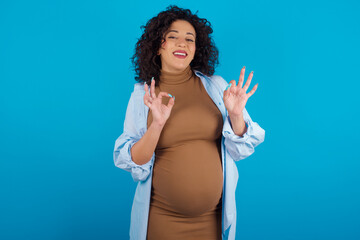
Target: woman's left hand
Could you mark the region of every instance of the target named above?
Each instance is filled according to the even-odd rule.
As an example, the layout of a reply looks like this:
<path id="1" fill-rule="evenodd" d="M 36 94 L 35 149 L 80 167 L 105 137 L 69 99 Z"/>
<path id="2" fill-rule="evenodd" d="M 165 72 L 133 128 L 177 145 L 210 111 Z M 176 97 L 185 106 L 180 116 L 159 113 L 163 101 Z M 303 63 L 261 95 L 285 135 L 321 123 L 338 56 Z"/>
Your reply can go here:
<path id="1" fill-rule="evenodd" d="M 249 93 L 246 93 L 250 85 L 253 76 L 253 72 L 250 73 L 244 87 L 242 87 L 244 79 L 245 71 L 245 67 L 243 67 L 240 74 L 238 85 L 236 85 L 236 81 L 235 80 L 231 80 L 227 88 L 224 92 L 223 98 L 225 106 L 227 110 L 230 117 L 234 117 L 234 118 L 242 116 L 243 112 L 243 108 L 244 109 L 248 99 L 254 94 L 258 86 L 258 84 L 255 85 Z"/>

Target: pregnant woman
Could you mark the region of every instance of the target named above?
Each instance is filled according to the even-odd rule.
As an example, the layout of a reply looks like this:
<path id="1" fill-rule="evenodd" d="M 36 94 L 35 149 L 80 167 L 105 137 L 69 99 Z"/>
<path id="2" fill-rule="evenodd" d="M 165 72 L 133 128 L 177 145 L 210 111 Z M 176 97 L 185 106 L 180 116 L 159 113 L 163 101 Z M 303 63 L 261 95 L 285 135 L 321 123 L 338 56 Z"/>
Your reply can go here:
<path id="1" fill-rule="evenodd" d="M 129 101 L 124 124 L 124 131 L 115 142 L 114 161 L 116 166 L 131 172 L 133 179 L 138 182 L 133 204 L 131 218 L 130 239 L 164 240 L 189 239 L 206 240 L 235 239 L 236 221 L 235 192 L 238 174 L 235 162 L 251 155 L 257 145 L 264 141 L 265 132 L 257 123 L 252 121 L 245 107 L 248 100 L 256 91 L 257 84 L 248 92 L 253 75 L 251 71 L 244 85 L 245 66 L 241 71 L 238 83 L 233 80 L 228 84 L 222 77 L 213 75 L 218 59 L 218 51 L 211 38 L 212 29 L 210 23 L 205 19 L 200 18 L 189 10 L 171 6 L 148 21 L 143 28 L 143 34 L 137 43 L 133 60 L 137 82 Z"/>

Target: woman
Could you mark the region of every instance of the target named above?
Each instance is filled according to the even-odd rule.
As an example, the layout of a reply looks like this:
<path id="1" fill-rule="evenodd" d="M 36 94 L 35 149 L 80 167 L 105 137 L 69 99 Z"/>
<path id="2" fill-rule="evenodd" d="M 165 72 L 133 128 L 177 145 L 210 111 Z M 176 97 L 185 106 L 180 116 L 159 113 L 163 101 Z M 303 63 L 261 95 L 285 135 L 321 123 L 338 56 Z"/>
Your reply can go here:
<path id="1" fill-rule="evenodd" d="M 137 43 L 133 62 L 135 66 L 137 83 L 129 101 L 124 126 L 124 131 L 115 143 L 114 160 L 116 166 L 131 172 L 133 179 L 139 182 L 135 193 L 131 216 L 130 239 L 207 239 L 235 239 L 236 215 L 235 192 L 238 174 L 234 161 L 244 159 L 254 152 L 254 147 L 264 141 L 265 131 L 256 123 L 252 121 L 245 108 L 248 98 L 253 95 L 257 88 L 257 84 L 247 93 L 253 75 L 252 71 L 243 87 L 245 68 L 242 68 L 238 84 L 233 79 L 229 84 L 219 76 L 212 76 L 218 57 L 218 52 L 211 38 L 212 29 L 209 22 L 188 10 L 172 6 L 147 22 L 142 36 Z"/>

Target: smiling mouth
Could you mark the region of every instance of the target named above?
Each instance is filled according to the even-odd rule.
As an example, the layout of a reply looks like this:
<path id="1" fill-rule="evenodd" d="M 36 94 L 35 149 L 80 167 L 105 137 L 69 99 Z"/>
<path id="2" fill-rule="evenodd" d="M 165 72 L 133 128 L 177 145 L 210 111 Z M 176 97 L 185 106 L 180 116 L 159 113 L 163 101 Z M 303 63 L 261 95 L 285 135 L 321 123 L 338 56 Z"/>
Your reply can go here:
<path id="1" fill-rule="evenodd" d="M 185 52 L 184 52 L 177 51 L 173 52 L 173 54 L 175 57 L 183 59 L 187 57 L 187 53 Z"/>

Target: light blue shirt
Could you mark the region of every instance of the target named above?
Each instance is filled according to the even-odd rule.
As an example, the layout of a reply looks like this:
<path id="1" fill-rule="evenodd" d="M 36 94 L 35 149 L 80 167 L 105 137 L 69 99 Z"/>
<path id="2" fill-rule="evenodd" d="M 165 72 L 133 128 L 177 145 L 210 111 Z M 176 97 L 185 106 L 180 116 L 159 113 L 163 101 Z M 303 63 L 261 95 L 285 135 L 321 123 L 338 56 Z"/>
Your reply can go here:
<path id="1" fill-rule="evenodd" d="M 247 132 L 241 137 L 237 135 L 233 132 L 228 114 L 223 101 L 223 92 L 228 84 L 222 77 L 214 75 L 209 77 L 196 70 L 195 73 L 201 80 L 207 92 L 222 114 L 223 119 L 223 123 L 221 147 L 221 152 L 223 172 L 222 219 L 222 239 L 231 240 L 235 240 L 236 222 L 236 209 L 235 192 L 238 179 L 238 173 L 235 161 L 243 159 L 247 157 L 253 153 L 255 147 L 264 141 L 265 132 L 257 123 L 252 121 L 245 107 L 243 113 L 244 119 L 247 126 Z M 155 152 L 148 163 L 142 165 L 138 165 L 132 161 L 130 150 L 135 143 L 140 140 L 147 130 L 147 118 L 149 108 L 144 104 L 143 99 L 145 92 L 143 83 L 136 83 L 128 104 L 124 125 L 123 133 L 116 139 L 113 156 L 115 165 L 120 168 L 130 172 L 133 178 L 138 184 L 136 189 L 131 212 L 130 239 L 135 240 L 146 240 L 151 193 L 152 181 L 152 173 L 155 156 Z"/>

